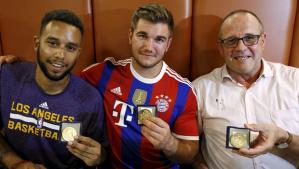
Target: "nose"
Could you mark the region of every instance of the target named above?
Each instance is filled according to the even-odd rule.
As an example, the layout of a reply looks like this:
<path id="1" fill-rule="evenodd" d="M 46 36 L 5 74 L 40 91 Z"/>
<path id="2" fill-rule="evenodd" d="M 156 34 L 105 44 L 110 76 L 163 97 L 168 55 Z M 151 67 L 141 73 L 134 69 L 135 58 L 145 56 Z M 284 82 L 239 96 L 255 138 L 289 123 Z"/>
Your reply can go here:
<path id="1" fill-rule="evenodd" d="M 237 43 L 237 47 L 236 45 L 235 50 L 240 51 L 241 51 L 247 48 L 247 47 L 244 43 L 242 39 L 239 39 Z"/>
<path id="2" fill-rule="evenodd" d="M 155 42 L 151 39 L 147 39 L 144 44 L 145 48 L 146 49 L 150 51 L 152 50 L 154 43 Z"/>
<path id="3" fill-rule="evenodd" d="M 64 59 L 65 55 L 65 48 L 62 46 L 60 46 L 57 50 L 55 54 L 56 59 L 57 58 Z"/>

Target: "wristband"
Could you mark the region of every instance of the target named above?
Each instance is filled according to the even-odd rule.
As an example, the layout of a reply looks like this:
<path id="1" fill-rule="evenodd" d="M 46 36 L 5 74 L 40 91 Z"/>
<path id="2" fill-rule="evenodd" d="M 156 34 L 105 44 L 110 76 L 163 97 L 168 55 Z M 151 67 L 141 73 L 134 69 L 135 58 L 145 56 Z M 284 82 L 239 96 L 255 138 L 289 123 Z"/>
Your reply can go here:
<path id="1" fill-rule="evenodd" d="M 292 142 L 293 138 L 293 135 L 287 131 L 286 131 L 288 135 L 288 136 L 287 140 L 281 143 L 277 143 L 276 145 L 279 149 L 283 149 L 288 147 L 288 145 Z"/>
<path id="2" fill-rule="evenodd" d="M 11 169 L 16 169 L 19 165 L 30 162 L 31 161 L 26 160 L 22 160 L 16 163 L 11 166 Z"/>
<path id="3" fill-rule="evenodd" d="M 292 134 L 288 132 L 287 131 L 288 135 L 288 140 L 287 138 L 286 142 L 288 145 L 292 142 L 293 138 L 293 134 Z"/>

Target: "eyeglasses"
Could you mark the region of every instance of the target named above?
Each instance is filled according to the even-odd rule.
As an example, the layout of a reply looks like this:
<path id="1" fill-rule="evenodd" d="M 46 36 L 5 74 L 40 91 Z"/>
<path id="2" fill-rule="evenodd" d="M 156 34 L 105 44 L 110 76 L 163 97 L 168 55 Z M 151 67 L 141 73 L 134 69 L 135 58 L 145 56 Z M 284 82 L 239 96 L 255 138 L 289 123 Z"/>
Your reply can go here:
<path id="1" fill-rule="evenodd" d="M 243 44 L 247 46 L 252 46 L 257 44 L 261 35 L 254 35 L 248 34 L 250 35 L 247 35 L 243 37 L 239 38 L 235 37 L 230 37 L 226 39 L 223 39 L 219 40 L 219 43 L 222 43 L 224 47 L 231 48 L 233 48 L 237 46 L 239 42 L 239 40 L 242 40 Z"/>

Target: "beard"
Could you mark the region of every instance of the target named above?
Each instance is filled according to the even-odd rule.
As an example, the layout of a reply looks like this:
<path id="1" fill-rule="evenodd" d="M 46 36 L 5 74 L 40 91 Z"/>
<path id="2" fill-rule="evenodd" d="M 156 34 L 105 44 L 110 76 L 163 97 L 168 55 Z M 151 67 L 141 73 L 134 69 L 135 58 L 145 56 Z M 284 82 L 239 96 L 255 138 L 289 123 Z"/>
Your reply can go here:
<path id="1" fill-rule="evenodd" d="M 50 74 L 46 66 L 45 62 L 42 61 L 40 57 L 41 57 L 40 54 L 40 47 L 38 47 L 37 52 L 37 62 L 41 69 L 44 75 L 49 79 L 53 81 L 59 81 L 66 77 L 67 76 L 69 76 L 71 71 L 75 64 L 74 64 L 62 74 L 60 75 L 54 75 Z"/>

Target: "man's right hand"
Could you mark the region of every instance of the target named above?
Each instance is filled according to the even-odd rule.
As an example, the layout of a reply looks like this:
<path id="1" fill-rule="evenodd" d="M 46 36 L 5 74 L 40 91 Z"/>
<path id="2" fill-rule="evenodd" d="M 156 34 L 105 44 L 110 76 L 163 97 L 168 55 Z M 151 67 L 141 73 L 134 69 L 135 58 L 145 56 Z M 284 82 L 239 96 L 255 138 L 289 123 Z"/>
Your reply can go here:
<path id="1" fill-rule="evenodd" d="M 0 56 L 0 68 L 2 64 L 5 63 L 12 63 L 18 60 L 20 60 L 17 56 L 13 55 L 2 55 L 4 56 Z"/>

